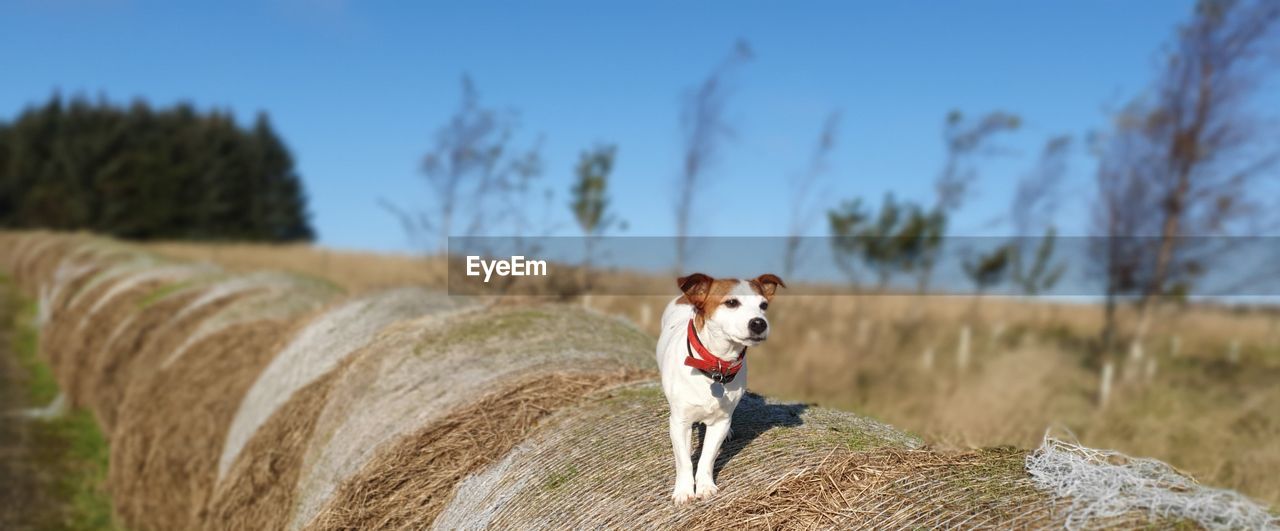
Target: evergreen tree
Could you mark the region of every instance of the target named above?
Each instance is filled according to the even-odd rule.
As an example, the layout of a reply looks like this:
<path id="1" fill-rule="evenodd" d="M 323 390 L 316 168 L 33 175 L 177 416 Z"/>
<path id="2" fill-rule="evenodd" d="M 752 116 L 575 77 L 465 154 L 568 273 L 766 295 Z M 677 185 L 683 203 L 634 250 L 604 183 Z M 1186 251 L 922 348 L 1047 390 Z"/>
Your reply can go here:
<path id="1" fill-rule="evenodd" d="M 78 97 L 68 101 L 55 94 L 46 104 L 28 109 L 11 122 L 0 122 L 0 227 L 19 228 L 83 229 L 132 239 L 219 239 L 281 241 L 309 240 L 314 236 L 307 214 L 305 193 L 288 150 L 262 114 L 250 129 L 239 128 L 231 114 L 221 111 L 202 113 L 187 103 L 164 109 L 153 109 L 141 100 L 124 107 Z"/>

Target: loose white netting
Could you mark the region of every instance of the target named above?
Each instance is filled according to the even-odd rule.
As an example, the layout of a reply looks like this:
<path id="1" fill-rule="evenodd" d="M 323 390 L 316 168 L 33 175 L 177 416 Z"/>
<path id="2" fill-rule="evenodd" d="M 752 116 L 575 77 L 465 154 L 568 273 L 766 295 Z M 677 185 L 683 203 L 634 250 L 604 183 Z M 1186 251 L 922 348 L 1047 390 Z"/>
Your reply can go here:
<path id="1" fill-rule="evenodd" d="M 1034 484 L 1068 500 L 1066 527 L 1073 529 L 1088 527 L 1091 520 L 1115 517 L 1134 511 L 1143 511 L 1157 518 L 1192 520 L 1207 529 L 1280 529 L 1280 518 L 1272 514 L 1263 506 L 1234 491 L 1204 487 L 1167 464 L 1154 459 L 1130 457 L 1114 451 L 1094 449 L 1051 437 L 1047 433 L 1042 445 L 1026 457 L 1026 469 Z"/>

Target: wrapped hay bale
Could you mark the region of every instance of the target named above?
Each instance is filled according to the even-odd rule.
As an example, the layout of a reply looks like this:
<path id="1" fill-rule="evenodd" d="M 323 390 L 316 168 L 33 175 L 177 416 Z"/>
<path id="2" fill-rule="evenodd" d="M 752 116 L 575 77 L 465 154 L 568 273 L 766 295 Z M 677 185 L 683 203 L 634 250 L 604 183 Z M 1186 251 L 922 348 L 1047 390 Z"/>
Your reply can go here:
<path id="1" fill-rule="evenodd" d="M 446 498 L 455 481 L 516 443 L 538 418 L 552 408 L 572 402 L 589 390 L 652 375 L 652 339 L 625 323 L 578 308 L 550 305 L 534 307 L 505 307 L 461 315 L 447 323 L 406 322 L 385 333 L 347 368 L 333 384 L 302 459 L 296 506 L 288 528 L 297 529 L 312 524 L 320 527 L 350 521 L 351 511 L 361 511 L 360 505 L 371 506 L 364 518 L 396 518 L 381 511 L 416 511 L 419 505 L 402 506 L 393 499 L 398 493 L 421 505 Z M 470 432 L 484 422 L 503 426 L 505 437 L 469 440 L 463 458 L 423 469 L 415 484 L 396 486 L 396 467 L 403 464 L 396 456 L 436 456 L 435 452 L 404 452 L 408 448 L 440 442 L 459 444 L 449 434 Z M 477 415 L 470 407 L 503 395 L 516 403 L 545 404 L 540 415 L 516 407 L 495 407 Z M 350 499 L 364 499 L 363 504 L 351 504 Z"/>
<path id="2" fill-rule="evenodd" d="M 12 246 L 7 249 L 6 270 L 20 281 L 19 285 L 29 287 L 23 291 L 30 294 L 30 288 L 41 285 L 63 257 L 72 243 L 72 237 L 37 232 L 14 234 Z"/>
<path id="3" fill-rule="evenodd" d="M 1041 446 L 1025 458 L 1026 468 L 1034 484 L 1064 501 L 1065 527 L 1074 528 L 1113 526 L 1116 519 L 1127 517 L 1139 523 L 1146 523 L 1135 516 L 1145 517 L 1147 521 L 1188 527 L 1197 526 L 1210 530 L 1257 529 L 1280 529 L 1280 517 L 1262 505 L 1237 492 L 1203 486 L 1171 466 L 1155 459 L 1130 457 L 1119 452 L 1089 448 L 1073 442 L 1053 438 L 1046 433 Z"/>
<path id="4" fill-rule="evenodd" d="M 89 312 L 111 293 L 116 282 L 132 273 L 142 273 L 153 263 L 149 260 L 137 259 L 122 264 L 112 261 L 99 261 L 84 257 L 92 251 L 86 243 L 77 243 L 67 249 L 67 253 L 56 264 L 53 276 L 41 285 L 42 296 L 40 313 L 41 335 L 40 352 L 53 370 L 64 392 L 70 392 L 75 386 L 75 372 L 83 366 L 83 358 L 107 334 L 96 324 L 90 325 Z M 73 401 L 78 405 L 84 405 L 76 395 Z"/>
<path id="5" fill-rule="evenodd" d="M 197 511 L 204 507 L 215 481 L 217 464 L 230 422 L 244 395 L 263 368 L 291 335 L 295 322 L 320 308 L 338 294 L 331 286 L 308 279 L 276 274 L 258 276 L 259 289 L 235 299 L 196 323 L 160 330 L 155 333 L 191 332 L 199 339 L 184 337 L 164 344 L 177 346 L 173 353 L 157 348 L 137 363 L 116 414 L 116 425 L 112 428 L 108 482 L 119 516 L 135 529 L 184 529 L 193 527 Z M 200 298 L 217 289 L 217 284 L 207 287 Z M 188 312 L 181 320 L 201 312 Z M 223 281 L 236 282 L 238 276 Z"/>
<path id="6" fill-rule="evenodd" d="M 245 396 L 231 425 L 219 463 L 218 474 L 222 478 L 243 446 L 258 428 L 297 391 L 318 379 L 337 365 L 350 354 L 372 341 L 377 333 L 392 322 L 428 315 L 435 319 L 449 315 L 467 306 L 458 299 L 416 288 L 405 288 L 358 298 L 333 308 L 311 320 L 267 366 Z"/>
<path id="7" fill-rule="evenodd" d="M 151 377 L 157 367 L 205 322 L 257 292 L 253 290 L 225 291 L 221 286 L 231 283 L 241 283 L 243 278 L 214 272 L 156 286 L 134 302 L 129 319 L 117 326 L 104 343 L 92 369 L 96 377 L 88 389 L 88 398 L 98 419 L 109 436 L 113 433 L 119 410 L 123 403 L 126 391 L 137 381 Z M 215 291 L 219 296 L 210 297 Z"/>
<path id="8" fill-rule="evenodd" d="M 291 508 L 295 506 L 297 480 L 301 470 L 302 455 L 312 435 L 317 418 L 328 397 L 333 382 L 345 369 L 353 357 L 348 357 L 319 378 L 294 392 L 287 401 L 252 434 L 226 472 L 219 480 L 204 509 L 199 512 L 198 528 L 213 531 L 227 529 L 283 529 L 291 516 Z"/>
<path id="9" fill-rule="evenodd" d="M 1023 468 L 1027 451 L 1007 447 L 953 452 L 889 449 L 867 452 L 833 452 L 816 468 L 786 473 L 764 485 L 755 496 L 740 497 L 729 503 L 712 503 L 686 524 L 688 529 L 720 529 L 725 519 L 731 518 L 750 528 L 787 529 L 831 528 L 836 529 L 878 528 L 885 529 L 1027 529 L 1070 528 L 1064 506 L 1044 491 L 1037 489 Z M 1134 513 L 1098 522 L 1100 528 L 1162 527 Z"/>
<path id="10" fill-rule="evenodd" d="M 309 523 L 306 529 L 425 529 L 435 520 L 459 481 L 500 459 L 529 435 L 539 422 L 554 411 L 577 404 L 592 392 L 615 385 L 619 379 L 628 379 L 630 375 L 566 372 L 547 375 L 535 374 L 521 378 L 438 421 L 381 448 L 360 471 L 341 485 L 318 516 Z"/>
<path id="11" fill-rule="evenodd" d="M 160 366 L 167 367 L 175 363 L 193 346 L 222 331 L 237 325 L 274 320 L 288 321 L 299 315 L 315 309 L 318 302 L 332 298 L 340 293 L 340 288 L 332 283 L 315 278 L 270 271 L 265 271 L 231 278 L 227 281 L 214 285 L 175 317 L 180 319 L 185 314 L 233 294 L 251 292 L 236 303 L 206 319 L 163 359 Z"/>
<path id="12" fill-rule="evenodd" d="M 724 443 L 717 461 L 717 482 L 721 489 L 714 501 L 677 506 L 669 500 L 675 469 L 667 430 L 667 403 L 658 384 L 642 384 L 599 394 L 580 407 L 563 410 L 549 418 L 532 436 L 489 469 L 464 481 L 434 524 L 434 529 L 682 528 L 707 509 L 707 503 L 728 504 L 764 494 L 764 487 L 787 472 L 817 468 L 831 452 L 883 448 L 909 449 L 918 446 L 920 441 L 891 427 L 856 415 L 798 404 L 779 403 L 748 393 L 734 412 L 733 437 Z"/>
<path id="13" fill-rule="evenodd" d="M 49 282 L 39 285 L 37 298 L 38 312 L 36 325 L 41 329 L 50 322 L 56 309 L 63 308 L 68 301 L 63 295 L 69 291 L 73 292 L 78 289 L 100 270 L 101 266 L 92 264 L 61 261 L 55 269 Z"/>
<path id="14" fill-rule="evenodd" d="M 674 474 L 666 421 L 665 398 L 657 384 L 642 384 L 596 394 L 585 405 L 556 413 L 501 461 L 464 481 L 432 527 L 436 529 L 533 529 L 594 528 L 723 529 L 727 526 L 755 529 L 897 529 L 1184 528 L 1187 522 L 1165 513 L 1145 513 L 1130 507 L 1084 523 L 1073 511 L 1074 503 L 1043 488 L 1041 479 L 1027 472 L 1036 454 L 1010 447 L 948 452 L 921 447 L 917 440 L 890 427 L 852 414 L 797 404 L 783 404 L 748 393 L 734 413 L 734 435 L 723 446 L 715 464 L 720 492 L 710 499 L 676 507 L 669 499 Z M 1063 484 L 1079 485 L 1065 477 Z M 692 451 L 696 463 L 700 447 Z"/>
<path id="15" fill-rule="evenodd" d="M 115 371 L 103 371 L 104 366 L 113 365 L 123 356 L 127 357 L 136 352 L 131 344 L 115 345 L 121 337 L 143 328 L 149 323 L 137 321 L 146 308 L 148 300 L 158 291 L 214 273 L 211 268 L 184 264 L 168 264 L 140 261 L 110 267 L 96 276 L 109 278 L 99 284 L 100 295 L 86 298 L 77 306 L 67 307 L 51 320 L 69 320 L 69 326 L 61 330 L 58 339 L 61 349 L 57 354 L 64 391 L 75 406 L 91 406 L 93 390 L 104 384 L 116 386 Z"/>

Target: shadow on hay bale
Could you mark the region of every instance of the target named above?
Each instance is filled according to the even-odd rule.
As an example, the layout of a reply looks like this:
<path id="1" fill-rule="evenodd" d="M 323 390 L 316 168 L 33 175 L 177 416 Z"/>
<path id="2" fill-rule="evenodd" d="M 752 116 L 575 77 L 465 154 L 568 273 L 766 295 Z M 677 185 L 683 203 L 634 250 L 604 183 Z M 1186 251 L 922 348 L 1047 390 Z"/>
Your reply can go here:
<path id="1" fill-rule="evenodd" d="M 775 479 L 783 471 L 817 467 L 831 451 L 890 447 L 906 449 L 920 445 L 917 439 L 883 424 L 853 414 L 771 401 L 749 393 L 734 413 L 734 438 L 727 441 L 717 461 L 717 481 L 722 490 L 715 500 L 675 507 L 669 499 L 673 470 L 670 442 L 666 434 L 666 401 L 658 384 L 644 383 L 604 392 L 579 406 L 553 415 L 529 438 L 491 468 L 466 480 L 434 524 L 435 529 L 630 527 L 683 528 L 710 504 L 731 504 L 740 498 L 760 495 L 759 487 Z"/>

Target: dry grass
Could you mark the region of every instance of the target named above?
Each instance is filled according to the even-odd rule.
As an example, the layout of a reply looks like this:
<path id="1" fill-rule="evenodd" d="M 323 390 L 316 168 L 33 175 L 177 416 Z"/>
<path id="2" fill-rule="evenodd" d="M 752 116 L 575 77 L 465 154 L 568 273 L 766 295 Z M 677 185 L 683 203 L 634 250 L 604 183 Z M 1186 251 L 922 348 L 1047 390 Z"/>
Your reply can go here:
<path id="1" fill-rule="evenodd" d="M 416 257 L 329 250 L 307 245 L 272 245 L 235 243 L 205 244 L 179 242 L 143 243 L 143 247 L 163 255 L 192 261 L 213 263 L 236 272 L 272 269 L 326 279 L 340 286 L 349 293 L 359 293 L 409 285 L 444 286 L 447 270 L 443 261 Z"/>
<path id="2" fill-rule="evenodd" d="M 817 468 L 777 479 L 762 496 L 739 498 L 735 504 L 714 505 L 698 516 L 687 529 L 723 529 L 726 520 L 750 529 L 800 530 L 805 529 L 851 529 L 855 528 L 904 529 L 973 528 L 1023 529 L 1063 527 L 1064 514 L 1044 492 L 1033 487 L 1022 470 L 1026 452 L 1008 447 L 960 452 L 942 452 L 928 449 L 906 450 L 889 448 L 870 452 L 833 453 Z M 1092 524 L 1101 527 L 1171 527 L 1165 523 L 1150 523 L 1142 513 Z"/>
<path id="3" fill-rule="evenodd" d="M 207 530 L 238 529 L 285 529 L 292 514 L 282 508 L 293 507 L 304 454 L 335 378 L 342 369 L 342 365 L 297 391 L 248 441 L 204 508 L 198 514 L 199 528 Z"/>
<path id="4" fill-rule="evenodd" d="M 1131 361 L 1123 351 L 1114 400 L 1105 411 L 1097 408 L 1098 368 L 1087 360 L 1102 322 L 1102 308 L 1096 304 L 1051 303 L 990 296 L 977 303 L 970 297 L 877 295 L 785 296 L 770 310 L 775 334 L 753 356 L 752 389 L 768 394 L 870 413 L 941 444 L 953 446 L 1036 445 L 1046 426 L 1068 427 L 1084 444 L 1164 459 L 1209 484 L 1237 489 L 1266 502 L 1280 504 L 1280 478 L 1262 472 L 1277 469 L 1280 422 L 1266 412 L 1280 409 L 1280 314 L 1202 306 L 1163 309 L 1156 319 L 1141 359 Z M 304 246 L 273 246 L 160 244 L 151 248 L 176 256 L 214 261 L 234 268 L 275 267 L 325 277 L 353 291 L 404 283 L 444 286 L 445 272 L 441 261 L 326 251 Z M 604 312 L 624 316 L 654 334 L 667 296 L 592 296 L 588 304 Z M 665 279 L 603 274 L 598 281 L 663 285 Z M 962 328 L 970 328 L 970 360 L 963 369 L 957 359 Z M 1122 308 L 1121 323 L 1133 323 L 1132 311 Z"/>
<path id="5" fill-rule="evenodd" d="M 214 487 L 217 461 L 227 429 L 239 405 L 238 401 L 227 397 L 241 397 L 286 337 L 281 322 L 259 322 L 235 326 L 206 338 L 168 369 L 154 370 L 149 379 L 131 384 L 120 408 L 119 418 L 111 438 L 111 468 L 108 484 L 115 498 L 118 514 L 134 528 L 163 530 L 192 528 L 197 512 Z"/>
<path id="6" fill-rule="evenodd" d="M 487 396 L 387 448 L 342 487 L 307 529 L 424 529 L 430 526 L 452 495 L 456 484 L 464 478 L 506 455 L 514 446 L 522 442 L 540 421 L 554 411 L 580 401 L 588 394 L 604 387 L 653 375 L 631 370 L 615 374 L 587 373 L 536 374 L 492 392 Z"/>

